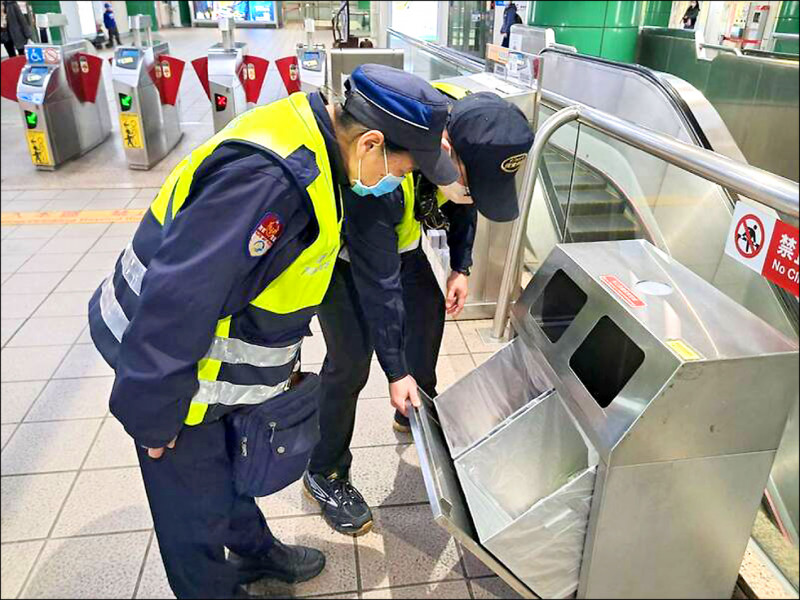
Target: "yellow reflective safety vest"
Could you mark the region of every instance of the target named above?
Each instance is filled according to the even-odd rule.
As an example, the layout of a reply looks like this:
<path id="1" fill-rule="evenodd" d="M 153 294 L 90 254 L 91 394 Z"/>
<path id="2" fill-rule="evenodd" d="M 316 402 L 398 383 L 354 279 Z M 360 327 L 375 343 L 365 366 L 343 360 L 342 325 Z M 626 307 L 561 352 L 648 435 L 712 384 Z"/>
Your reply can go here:
<path id="1" fill-rule="evenodd" d="M 404 212 L 402 220 L 395 228 L 398 238 L 398 253 L 404 253 L 415 249 L 420 246 L 421 234 L 421 224 L 414 216 L 415 190 L 412 174 L 407 174 L 401 186 L 404 194 Z M 433 82 L 431 85 L 454 100 L 458 100 L 470 94 L 470 90 L 457 85 L 445 82 Z M 437 190 L 437 200 L 440 207 L 447 201 L 439 189 Z"/>
<path id="2" fill-rule="evenodd" d="M 312 204 L 319 231 L 317 239 L 251 302 L 252 306 L 269 312 L 277 318 L 320 305 L 327 290 L 341 242 L 341 221 L 337 213 L 334 179 L 324 140 L 305 93 L 296 93 L 285 99 L 252 109 L 231 121 L 226 127 L 196 149 L 175 167 L 149 209 L 162 227 L 168 227 L 183 205 L 189 193 L 195 172 L 202 162 L 223 142 L 235 140 L 258 146 L 284 159 L 303 145 L 313 152 L 320 173 L 306 188 Z M 223 362 L 245 363 L 259 367 L 275 368 L 293 361 L 300 346 L 300 341 L 288 347 L 272 348 L 261 346 L 230 337 L 232 315 L 218 320 L 210 350 L 198 365 L 199 388 L 192 400 L 185 423 L 193 426 L 204 421 L 209 405 L 217 403 L 227 405 L 254 404 L 283 392 L 288 386 L 288 378 L 273 385 L 236 385 L 217 380 Z"/>

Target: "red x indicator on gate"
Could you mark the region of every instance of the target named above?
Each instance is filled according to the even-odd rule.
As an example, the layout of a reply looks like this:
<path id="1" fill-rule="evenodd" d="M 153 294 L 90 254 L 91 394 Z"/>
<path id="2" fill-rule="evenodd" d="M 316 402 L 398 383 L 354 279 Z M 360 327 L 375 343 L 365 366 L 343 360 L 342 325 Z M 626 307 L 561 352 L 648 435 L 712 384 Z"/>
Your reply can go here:
<path id="1" fill-rule="evenodd" d="M 220 112 L 225 110 L 227 106 L 227 100 L 228 102 L 227 96 L 214 93 L 215 101 L 216 111 Z"/>

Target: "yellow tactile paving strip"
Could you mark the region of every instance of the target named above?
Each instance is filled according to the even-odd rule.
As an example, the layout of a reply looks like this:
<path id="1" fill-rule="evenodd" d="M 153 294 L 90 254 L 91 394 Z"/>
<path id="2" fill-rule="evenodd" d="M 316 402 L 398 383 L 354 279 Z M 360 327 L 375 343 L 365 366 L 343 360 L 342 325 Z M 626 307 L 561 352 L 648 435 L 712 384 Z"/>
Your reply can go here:
<path id="1" fill-rule="evenodd" d="M 27 212 L 0 212 L 0 224 L 8 226 L 15 225 L 24 225 L 75 224 L 122 223 L 139 222 L 147 209 L 118 209 L 114 210 L 59 211 Z"/>

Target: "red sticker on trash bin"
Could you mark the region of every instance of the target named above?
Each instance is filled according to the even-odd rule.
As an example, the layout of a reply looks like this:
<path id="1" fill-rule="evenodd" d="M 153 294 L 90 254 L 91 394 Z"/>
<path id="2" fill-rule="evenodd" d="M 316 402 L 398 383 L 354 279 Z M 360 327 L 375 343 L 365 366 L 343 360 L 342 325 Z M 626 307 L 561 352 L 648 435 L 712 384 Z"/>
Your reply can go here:
<path id="1" fill-rule="evenodd" d="M 604 283 L 620 298 L 627 304 L 634 308 L 641 308 L 646 306 L 645 302 L 634 293 L 633 291 L 614 275 L 600 275 L 600 280 Z"/>

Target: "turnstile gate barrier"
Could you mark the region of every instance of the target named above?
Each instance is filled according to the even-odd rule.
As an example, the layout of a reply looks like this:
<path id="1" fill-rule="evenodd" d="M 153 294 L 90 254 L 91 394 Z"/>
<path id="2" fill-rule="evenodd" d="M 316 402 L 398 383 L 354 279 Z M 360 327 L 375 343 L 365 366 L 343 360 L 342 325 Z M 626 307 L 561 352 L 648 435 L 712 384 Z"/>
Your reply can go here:
<path id="1" fill-rule="evenodd" d="M 798 345 L 644 240 L 561 245 L 554 249 L 513 308 L 512 321 L 519 336 L 476 369 L 412 414 L 412 429 L 435 519 L 522 595 L 549 597 L 635 598 L 660 597 L 730 598 L 785 422 L 798 394 Z"/>
<path id="2" fill-rule="evenodd" d="M 257 102 L 266 74 L 269 62 L 263 58 L 248 55 L 248 44 L 241 42 L 236 42 L 234 38 L 235 24 L 232 17 L 220 17 L 219 28 L 222 33 L 223 41 L 209 48 L 207 56 L 193 60 L 192 65 L 211 103 L 214 131 L 218 132 L 228 124 L 233 118 L 247 110 Z"/>
<path id="3" fill-rule="evenodd" d="M 130 28 L 134 33 L 134 45 L 117 46 L 112 63 L 112 76 L 116 102 L 119 111 L 120 135 L 129 167 L 135 169 L 149 169 L 171 151 L 181 138 L 180 111 L 178 92 L 185 62 L 169 55 L 169 46 L 167 42 L 151 42 L 151 17 L 147 15 L 131 15 L 129 19 Z M 142 40 L 141 32 L 145 32 L 146 40 Z"/>
<path id="4" fill-rule="evenodd" d="M 25 48 L 25 63 L 20 70 L 16 86 L 16 96 L 24 123 L 27 142 L 32 161 L 37 169 L 52 170 L 68 159 L 84 154 L 105 140 L 111 129 L 110 116 L 102 76 L 102 61 L 88 41 L 82 40 L 59 44 L 28 44 Z M 66 40 L 65 29 L 68 20 L 63 14 L 48 13 L 36 15 L 37 28 L 60 28 L 61 40 Z"/>

